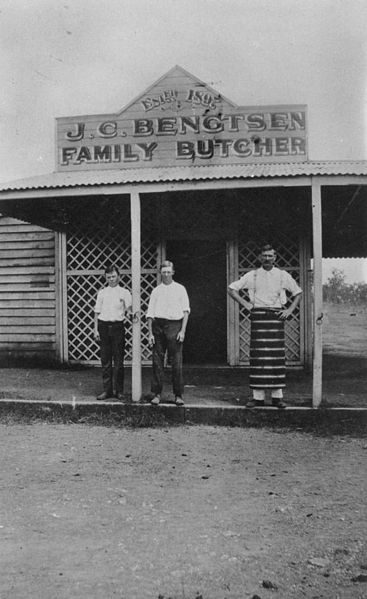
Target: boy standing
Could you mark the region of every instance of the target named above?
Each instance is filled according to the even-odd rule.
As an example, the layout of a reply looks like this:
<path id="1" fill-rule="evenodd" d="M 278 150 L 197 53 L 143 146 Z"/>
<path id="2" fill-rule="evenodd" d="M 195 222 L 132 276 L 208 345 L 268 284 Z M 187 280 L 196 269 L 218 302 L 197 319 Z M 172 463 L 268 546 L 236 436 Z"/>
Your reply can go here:
<path id="1" fill-rule="evenodd" d="M 124 374 L 125 332 L 125 316 L 127 312 L 131 312 L 132 302 L 131 292 L 119 285 L 120 275 L 116 266 L 108 266 L 105 271 L 107 286 L 98 292 L 95 307 L 94 330 L 94 339 L 100 343 L 100 353 L 102 369 L 103 391 L 96 399 L 103 400 L 114 397 L 121 401 L 123 401 Z"/>

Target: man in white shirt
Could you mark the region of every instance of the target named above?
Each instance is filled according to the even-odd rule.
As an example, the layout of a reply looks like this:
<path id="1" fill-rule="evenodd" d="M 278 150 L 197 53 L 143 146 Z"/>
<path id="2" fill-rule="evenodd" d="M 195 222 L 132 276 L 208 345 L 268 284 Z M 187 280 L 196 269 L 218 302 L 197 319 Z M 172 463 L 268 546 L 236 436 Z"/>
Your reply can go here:
<path id="1" fill-rule="evenodd" d="M 301 298 L 302 290 L 290 274 L 285 271 L 275 267 L 276 254 L 273 247 L 267 243 L 262 249 L 260 257 L 261 267 L 247 273 L 238 280 L 230 284 L 228 288 L 228 294 L 243 307 L 250 312 L 251 330 L 250 353 L 250 387 L 253 391 L 253 399 L 246 404 L 248 408 L 263 406 L 265 402 L 265 392 L 267 388 L 271 391 L 272 405 L 285 409 L 286 405 L 283 401 L 283 389 L 285 385 L 285 351 L 284 322 L 293 312 L 299 303 Z M 292 299 L 290 306 L 286 307 L 288 301 L 287 292 L 291 295 Z M 240 296 L 240 290 L 245 290 L 247 298 Z"/>
<path id="2" fill-rule="evenodd" d="M 100 344 L 100 353 L 102 369 L 103 392 L 97 396 L 97 400 L 104 400 L 113 397 L 123 401 L 124 373 L 125 333 L 125 316 L 127 312 L 131 313 L 132 300 L 131 293 L 119 285 L 120 274 L 115 266 L 106 267 L 105 274 L 106 280 L 108 285 L 98 292 L 95 306 L 94 337 Z"/>
<path id="3" fill-rule="evenodd" d="M 153 372 L 151 388 L 154 396 L 151 402 L 153 406 L 160 403 L 164 374 L 164 358 L 167 349 L 168 355 L 172 369 L 172 382 L 176 406 L 184 405 L 183 399 L 182 354 L 183 343 L 190 310 L 189 299 L 185 287 L 173 280 L 174 270 L 173 263 L 169 261 L 163 261 L 160 270 L 162 281 L 152 292 L 150 297 L 147 314 L 149 337 L 149 344 L 153 349 Z"/>

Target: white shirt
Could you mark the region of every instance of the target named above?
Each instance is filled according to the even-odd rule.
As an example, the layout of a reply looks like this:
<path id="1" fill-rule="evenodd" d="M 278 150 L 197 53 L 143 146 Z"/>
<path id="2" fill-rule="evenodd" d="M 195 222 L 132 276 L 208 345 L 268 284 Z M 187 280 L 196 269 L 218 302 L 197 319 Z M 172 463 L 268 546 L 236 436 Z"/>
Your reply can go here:
<path id="1" fill-rule="evenodd" d="M 190 312 L 189 299 L 186 290 L 184 286 L 174 281 L 167 285 L 163 283 L 159 285 L 152 291 L 149 302 L 147 314 L 147 318 L 161 318 L 171 320 L 179 320 L 183 318 L 185 312 Z"/>
<path id="2" fill-rule="evenodd" d="M 98 292 L 95 307 L 95 313 L 98 314 L 98 319 L 104 321 L 124 321 L 125 313 L 132 306 L 132 297 L 129 291 L 118 285 L 114 287 L 108 286 L 102 289 Z"/>
<path id="3" fill-rule="evenodd" d="M 230 284 L 229 287 L 237 291 L 244 289 L 248 290 L 249 299 L 255 308 L 267 307 L 276 308 L 282 308 L 287 302 L 286 290 L 293 296 L 297 295 L 303 291 L 288 272 L 275 267 L 268 271 L 261 267 L 261 268 L 248 272 L 238 280 Z"/>

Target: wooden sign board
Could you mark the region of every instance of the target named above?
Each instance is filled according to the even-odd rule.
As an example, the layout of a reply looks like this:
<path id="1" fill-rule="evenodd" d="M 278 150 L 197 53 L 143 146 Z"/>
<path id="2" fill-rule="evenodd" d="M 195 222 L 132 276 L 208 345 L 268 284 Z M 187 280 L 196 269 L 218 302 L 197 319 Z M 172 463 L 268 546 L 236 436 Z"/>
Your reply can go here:
<path id="1" fill-rule="evenodd" d="M 200 165 L 222 165 L 255 163 L 298 162 L 307 160 L 307 113 L 305 105 L 246 107 L 239 107 L 180 67 L 176 66 L 120 112 L 115 114 L 57 118 L 56 123 L 57 171 L 93 170 Z"/>

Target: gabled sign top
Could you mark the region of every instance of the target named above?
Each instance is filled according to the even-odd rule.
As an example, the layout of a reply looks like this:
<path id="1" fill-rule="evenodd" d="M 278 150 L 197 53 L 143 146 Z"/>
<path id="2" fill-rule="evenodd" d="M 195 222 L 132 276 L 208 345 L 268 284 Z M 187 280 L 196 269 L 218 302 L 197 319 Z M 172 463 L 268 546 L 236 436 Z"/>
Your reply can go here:
<path id="1" fill-rule="evenodd" d="M 213 109 L 220 104 L 229 108 L 235 108 L 235 104 L 223 96 L 208 85 L 178 65 L 173 68 L 151 85 L 142 93 L 121 110 L 119 114 L 123 113 L 134 105 L 140 105 L 145 111 L 149 111 L 155 108 L 162 110 L 166 109 L 170 103 L 170 109 L 181 111 L 185 108 L 184 102 L 195 106 L 197 109 L 201 107 L 205 109 L 209 108 Z M 179 90 L 185 91 L 190 89 L 191 93 L 186 96 L 179 97 Z"/>
<path id="2" fill-rule="evenodd" d="M 57 122 L 57 170 L 88 170 L 140 168 L 155 166 L 243 164 L 265 162 L 294 162 L 307 160 L 306 106 L 283 106 L 239 107 L 212 88 L 179 66 L 175 66 L 119 112 L 114 114 L 59 118 Z"/>

